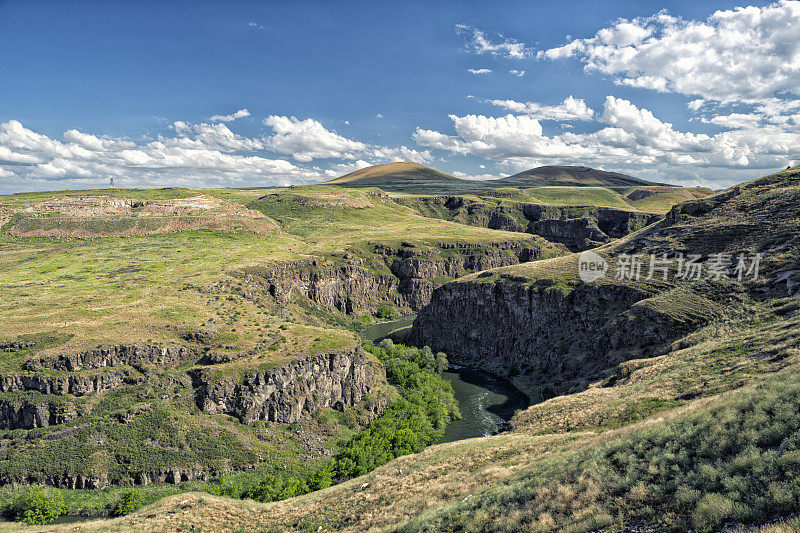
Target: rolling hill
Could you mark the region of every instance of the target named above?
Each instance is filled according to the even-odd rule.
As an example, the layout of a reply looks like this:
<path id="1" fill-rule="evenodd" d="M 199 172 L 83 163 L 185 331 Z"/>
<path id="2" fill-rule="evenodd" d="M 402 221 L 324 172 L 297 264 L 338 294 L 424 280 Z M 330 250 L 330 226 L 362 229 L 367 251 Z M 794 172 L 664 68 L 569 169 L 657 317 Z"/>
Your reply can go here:
<path id="1" fill-rule="evenodd" d="M 331 185 L 338 185 L 351 188 L 375 187 L 394 192 L 430 192 L 436 190 L 459 190 L 470 183 L 469 182 L 420 164 L 411 162 L 393 162 L 364 168 L 326 182 Z"/>
<path id="2" fill-rule="evenodd" d="M 526 187 L 551 186 L 593 186 L 616 187 L 648 186 L 663 185 L 658 183 L 651 182 L 620 173 L 610 172 L 583 166 L 543 166 L 524 171 L 498 180 L 496 186 L 525 188 Z"/>
<path id="3" fill-rule="evenodd" d="M 496 180 L 475 180 L 461 179 L 429 167 L 414 162 L 395 162 L 364 168 L 325 182 L 327 184 L 350 188 L 377 187 L 389 192 L 417 194 L 476 194 L 499 188 L 516 188 L 523 189 L 558 186 L 565 187 L 603 187 L 617 189 L 630 189 L 636 187 L 664 186 L 665 184 L 652 182 L 619 173 L 605 171 L 583 166 L 545 166 L 532 169 Z"/>

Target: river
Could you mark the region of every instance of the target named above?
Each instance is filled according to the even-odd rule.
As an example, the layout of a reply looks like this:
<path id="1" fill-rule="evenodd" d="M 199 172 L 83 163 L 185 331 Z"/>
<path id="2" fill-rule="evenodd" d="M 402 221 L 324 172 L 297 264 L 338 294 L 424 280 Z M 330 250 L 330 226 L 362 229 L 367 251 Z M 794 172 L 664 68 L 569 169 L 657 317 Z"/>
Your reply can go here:
<path id="1" fill-rule="evenodd" d="M 451 422 L 446 429 L 441 442 L 451 442 L 464 439 L 492 435 L 503 429 L 516 411 L 527 407 L 530 403 L 528 397 L 505 379 L 477 369 L 453 365 L 441 375 L 452 384 L 463 419 Z M 394 331 L 411 326 L 416 315 L 408 315 L 392 321 L 383 322 L 371 325 L 359 332 L 363 339 L 378 342 Z"/>

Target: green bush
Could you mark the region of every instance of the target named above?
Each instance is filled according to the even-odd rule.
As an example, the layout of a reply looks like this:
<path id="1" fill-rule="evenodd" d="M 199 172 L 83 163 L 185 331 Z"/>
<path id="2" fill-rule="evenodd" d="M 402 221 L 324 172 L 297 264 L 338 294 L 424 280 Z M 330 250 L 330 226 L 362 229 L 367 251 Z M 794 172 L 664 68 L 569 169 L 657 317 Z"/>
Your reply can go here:
<path id="1" fill-rule="evenodd" d="M 131 489 L 122 493 L 119 500 L 116 510 L 116 515 L 121 516 L 129 514 L 141 508 L 144 504 L 144 500 L 140 492 L 135 489 Z"/>
<path id="2" fill-rule="evenodd" d="M 385 304 L 380 306 L 376 312 L 376 317 L 382 320 L 394 320 L 400 318 L 402 314 L 399 309 L 392 305 Z"/>
<path id="3" fill-rule="evenodd" d="M 63 494 L 59 491 L 41 486 L 33 486 L 18 497 L 13 504 L 12 508 L 15 521 L 22 522 L 29 525 L 45 525 L 51 523 L 66 511 Z"/>

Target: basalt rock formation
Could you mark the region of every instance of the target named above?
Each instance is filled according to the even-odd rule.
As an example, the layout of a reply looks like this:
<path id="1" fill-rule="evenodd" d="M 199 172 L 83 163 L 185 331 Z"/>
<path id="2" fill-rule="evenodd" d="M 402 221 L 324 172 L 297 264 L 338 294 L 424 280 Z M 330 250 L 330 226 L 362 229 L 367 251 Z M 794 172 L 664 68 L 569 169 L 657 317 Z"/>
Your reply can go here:
<path id="1" fill-rule="evenodd" d="M 41 403 L 33 403 L 27 400 L 0 400 L 0 429 L 30 429 L 46 427 L 66 423 L 77 418 L 78 414 L 74 406 L 70 403 L 49 402 Z"/>
<path id="2" fill-rule="evenodd" d="M 324 309 L 335 309 L 343 313 L 359 315 L 373 311 L 382 303 L 390 303 L 399 307 L 417 311 L 429 302 L 433 290 L 443 282 L 471 273 L 497 267 L 516 264 L 567 252 L 564 248 L 538 240 L 488 244 L 439 243 L 434 246 L 418 246 L 408 242 L 398 247 L 375 243 L 370 259 L 348 259 L 346 264 L 338 264 L 332 261 L 308 260 L 279 263 L 268 267 L 257 267 L 244 269 L 233 274 L 247 282 L 254 294 L 269 294 L 280 302 L 288 302 L 299 293 Z"/>
<path id="3" fill-rule="evenodd" d="M 469 276 L 435 289 L 430 304 L 420 311 L 409 336 L 414 342 L 447 352 L 451 361 L 467 364 L 512 377 L 532 391 L 532 383 L 546 384 L 551 394 L 579 391 L 626 359 L 655 356 L 669 349 L 670 344 L 712 320 L 733 316 L 745 308 L 746 302 L 770 296 L 780 298 L 795 296 L 800 285 L 796 250 L 800 249 L 799 174 L 793 170 L 756 180 L 708 198 L 686 202 L 673 207 L 664 220 L 650 226 L 634 238 L 600 250 L 619 272 L 623 259 L 670 256 L 671 272 L 666 280 L 648 276 L 646 264 L 640 278 L 614 276 L 587 283 L 578 278 L 578 254 L 535 264 L 511 267 Z M 697 257 L 699 269 L 707 275 L 681 280 L 678 275 L 685 257 Z M 741 257 L 751 261 L 749 275 L 735 269 Z M 715 270 L 715 260 L 728 262 Z"/>
<path id="4" fill-rule="evenodd" d="M 34 438 L 31 433 L 5 433 L 0 451 L 0 483 L 43 483 L 63 488 L 96 489 L 115 484 L 177 483 L 213 477 L 232 470 L 251 467 L 261 461 L 259 454 L 246 448 L 234 435 L 218 428 L 208 435 L 194 427 L 195 419 L 187 418 L 189 410 L 199 408 L 210 415 L 231 415 L 248 424 L 260 420 L 281 423 L 295 423 L 326 407 L 344 411 L 357 405 L 357 420 L 367 422 L 382 414 L 387 404 L 385 371 L 382 365 L 359 346 L 303 357 L 260 371 L 257 363 L 240 371 L 218 370 L 220 365 L 203 363 L 205 331 L 183 335 L 191 341 L 188 346 L 116 345 L 52 356 L 34 356 L 20 363 L 20 370 L 0 373 L 0 430 L 30 430 L 43 432 Z M 32 344 L 4 343 L 11 354 L 30 348 Z"/>
<path id="5" fill-rule="evenodd" d="M 361 347 L 351 351 L 319 355 L 292 362 L 274 371 L 250 372 L 238 380 L 227 379 L 209 383 L 204 380 L 199 403 L 204 411 L 214 414 L 226 414 L 235 416 L 245 423 L 261 420 L 282 423 L 293 423 L 322 407 L 330 407 L 340 410 L 354 406 L 371 392 L 386 378 L 382 365 L 370 365 Z M 375 415 L 382 410 L 381 406 L 374 405 Z"/>
<path id="6" fill-rule="evenodd" d="M 656 285 L 628 285 L 612 282 L 571 287 L 557 286 L 552 281 L 532 285 L 507 279 L 487 283 L 477 280 L 451 283 L 434 291 L 431 303 L 420 311 L 411 332 L 411 340 L 417 345 L 430 345 L 433 349 L 445 351 L 453 362 L 480 368 L 501 375 L 520 378 L 523 387 L 534 382 L 547 384 L 549 393 L 563 393 L 583 388 L 589 380 L 598 378 L 607 370 L 630 358 L 658 355 L 668 349 L 670 343 L 700 321 L 702 317 L 678 318 L 672 315 L 655 311 L 646 301 L 664 289 Z"/>
<path id="7" fill-rule="evenodd" d="M 605 207 L 583 206 L 556 206 L 531 203 L 518 203 L 498 204 L 495 198 L 473 199 L 460 196 L 427 196 L 419 197 L 397 198 L 393 201 L 412 208 L 422 215 L 486 228 L 529 233 L 540 236 L 549 241 L 563 244 L 573 251 L 582 251 L 624 236 L 659 220 L 660 216 L 647 213 Z"/>

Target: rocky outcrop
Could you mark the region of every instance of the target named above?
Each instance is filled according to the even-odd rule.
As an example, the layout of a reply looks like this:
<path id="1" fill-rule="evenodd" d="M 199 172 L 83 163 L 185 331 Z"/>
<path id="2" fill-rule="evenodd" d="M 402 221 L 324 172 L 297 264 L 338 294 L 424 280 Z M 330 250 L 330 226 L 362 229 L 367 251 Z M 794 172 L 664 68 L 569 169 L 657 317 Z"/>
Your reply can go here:
<path id="1" fill-rule="evenodd" d="M 669 315 L 657 313 L 642 303 L 659 292 L 651 286 L 616 283 L 580 284 L 566 288 L 551 281 L 528 284 L 502 280 L 495 282 L 453 282 L 435 290 L 430 304 L 420 311 L 410 334 L 411 342 L 446 352 L 452 362 L 476 367 L 501 375 L 519 378 L 524 386 L 547 384 L 551 393 L 564 393 L 585 387 L 589 380 L 595 379 L 624 360 L 661 353 L 685 328 Z"/>
<path id="2" fill-rule="evenodd" d="M 230 470 L 205 469 L 198 467 L 166 467 L 152 471 L 132 472 L 125 481 L 128 485 L 176 484 L 196 480 L 207 480 L 225 473 Z M 83 474 L 63 474 L 61 475 L 32 475 L 22 479 L 5 479 L 0 475 L 0 485 L 11 484 L 42 484 L 65 489 L 75 489 L 96 490 L 106 488 L 113 484 L 107 475 L 94 476 Z"/>
<path id="3" fill-rule="evenodd" d="M 371 364 L 362 349 L 358 348 L 350 351 L 318 355 L 295 361 L 275 370 L 246 373 L 240 380 L 224 379 L 211 382 L 201 374 L 200 379 L 203 383 L 198 403 L 205 412 L 235 416 L 245 423 L 260 420 L 283 423 L 293 423 L 323 407 L 330 407 L 340 410 L 354 406 L 385 380 L 383 366 Z"/>
<path id="4" fill-rule="evenodd" d="M 138 381 L 136 376 L 122 369 L 118 371 L 103 372 L 92 374 L 53 374 L 33 373 L 0 375 L 0 392 L 29 391 L 34 391 L 44 394 L 83 396 L 103 393 L 117 388 L 126 383 L 133 383 Z"/>
<path id="5" fill-rule="evenodd" d="M 416 209 L 419 214 L 486 228 L 529 233 L 540 236 L 549 241 L 566 245 L 572 251 L 583 251 L 642 228 L 659 220 L 660 216 L 651 214 L 612 208 L 588 206 L 555 206 L 520 202 L 499 204 L 496 198 L 471 199 L 458 196 L 432 196 L 426 197 L 396 198 L 396 202 Z"/>
<path id="6" fill-rule="evenodd" d="M 401 307 L 406 303 L 398 291 L 400 281 L 392 275 L 378 273 L 359 265 L 336 266 L 321 261 L 305 260 L 278 264 L 265 268 L 249 269 L 240 274 L 250 286 L 254 286 L 257 292 L 266 292 L 282 303 L 289 302 L 295 294 L 301 294 L 320 306 L 330 309 L 335 309 L 347 314 L 363 314 L 375 308 L 381 302 L 390 302 Z"/>
<path id="7" fill-rule="evenodd" d="M 268 294 L 283 303 L 290 302 L 295 294 L 303 295 L 319 306 L 349 314 L 365 314 L 373 311 L 382 304 L 389 303 L 402 308 L 417 310 L 428 303 L 434 288 L 442 283 L 443 278 L 455 278 L 477 271 L 529 261 L 543 257 L 542 241 L 516 241 L 485 244 L 458 243 L 439 243 L 434 246 L 417 246 L 409 242 L 397 247 L 380 244 L 373 245 L 373 256 L 368 260 L 349 257 L 348 264 L 338 265 L 330 261 L 306 260 L 274 264 L 269 266 L 248 268 L 234 274 L 247 282 L 250 294 Z"/>
<path id="8" fill-rule="evenodd" d="M 183 362 L 189 356 L 189 351 L 184 347 L 164 347 L 156 345 L 139 346 L 135 345 L 114 345 L 76 353 L 36 359 L 30 359 L 23 364 L 23 369 L 34 371 L 44 369 L 50 369 L 70 372 L 107 367 L 124 366 L 131 366 L 135 368 L 141 368 L 145 365 L 156 365 L 160 367 L 171 367 Z"/>
<path id="9" fill-rule="evenodd" d="M 490 246 L 462 247 L 458 253 L 442 256 L 440 250 L 425 249 L 421 250 L 411 247 L 407 247 L 397 250 L 382 248 L 387 255 L 398 256 L 391 263 L 389 267 L 394 275 L 402 280 L 417 279 L 428 280 L 445 277 L 456 278 L 473 272 L 530 261 L 539 258 L 542 250 L 530 246 L 525 243 L 495 243 Z M 441 246 L 446 250 L 444 242 Z"/>
<path id="10" fill-rule="evenodd" d="M 0 429 L 30 429 L 46 427 L 65 423 L 75 419 L 79 416 L 74 407 L 71 403 L 50 402 L 34 403 L 27 400 L 0 400 Z"/>

